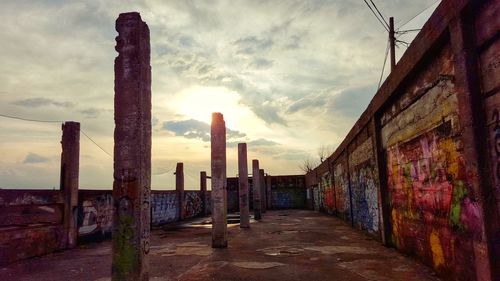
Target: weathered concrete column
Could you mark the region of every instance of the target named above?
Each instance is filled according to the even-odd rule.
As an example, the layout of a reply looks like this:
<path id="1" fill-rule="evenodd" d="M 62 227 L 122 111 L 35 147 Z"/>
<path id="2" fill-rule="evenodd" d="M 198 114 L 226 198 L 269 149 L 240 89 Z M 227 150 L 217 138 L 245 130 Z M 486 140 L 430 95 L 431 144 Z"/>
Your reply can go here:
<path id="1" fill-rule="evenodd" d="M 200 190 L 201 194 L 203 215 L 207 215 L 209 213 L 208 209 L 208 205 L 207 198 L 208 200 L 207 187 L 207 176 L 205 171 L 201 171 L 200 174 Z"/>
<path id="2" fill-rule="evenodd" d="M 265 177 L 266 181 L 266 188 L 267 192 L 266 193 L 267 203 L 267 207 L 268 209 L 272 209 L 272 196 L 271 181 L 271 177 L 272 176 L 268 175 Z"/>
<path id="3" fill-rule="evenodd" d="M 138 12 L 120 14 L 116 22 L 116 29 L 119 35 L 115 38 L 117 43 L 115 48 L 119 54 L 115 61 L 115 95 L 114 168 L 113 197 L 114 201 L 113 240 L 112 280 L 148 280 L 149 276 L 150 222 L 150 190 L 151 168 L 151 79 L 149 29 L 146 23 L 142 21 Z"/>
<path id="4" fill-rule="evenodd" d="M 266 190 L 264 174 L 264 169 L 259 169 L 260 190 L 261 198 L 261 209 L 262 213 L 265 213 L 267 210 L 266 204 L 267 202 Z"/>
<path id="5" fill-rule="evenodd" d="M 185 208 L 184 187 L 184 178 L 183 167 L 183 163 L 177 163 L 176 168 L 175 176 L 176 180 L 176 186 L 175 184 L 178 201 L 178 208 L 179 218 L 180 220 L 184 219 L 185 215 Z"/>
<path id="6" fill-rule="evenodd" d="M 79 178 L 79 166 L 80 134 L 80 123 L 76 122 L 65 122 L 62 126 L 62 142 L 61 164 L 60 179 L 60 190 L 62 191 L 64 198 L 64 226 L 66 237 L 66 248 L 74 248 L 77 243 L 77 224 L 78 200 Z"/>
<path id="7" fill-rule="evenodd" d="M 253 160 L 252 161 L 252 175 L 253 197 L 253 201 L 254 219 L 256 220 L 260 220 L 261 218 L 261 202 L 260 189 L 261 191 L 260 184 L 260 183 L 259 161 L 255 159 Z"/>
<path id="8" fill-rule="evenodd" d="M 238 162 L 239 184 L 239 200 L 240 222 L 240 228 L 250 228 L 249 213 L 249 201 L 248 178 L 247 150 L 247 143 L 238 143 Z"/>
<path id="9" fill-rule="evenodd" d="M 227 197 L 226 158 L 226 131 L 225 122 L 221 113 L 212 113 L 211 136 L 211 191 L 212 213 L 212 248 L 223 248 L 227 247 Z"/>

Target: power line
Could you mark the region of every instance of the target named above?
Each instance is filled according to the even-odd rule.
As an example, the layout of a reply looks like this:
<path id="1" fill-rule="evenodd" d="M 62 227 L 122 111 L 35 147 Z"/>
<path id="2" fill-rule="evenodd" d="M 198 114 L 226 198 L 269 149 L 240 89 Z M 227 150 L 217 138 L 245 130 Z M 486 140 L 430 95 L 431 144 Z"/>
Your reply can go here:
<path id="1" fill-rule="evenodd" d="M 422 29 L 408 29 L 410 30 L 405 30 L 399 31 L 399 30 L 395 32 L 396 34 L 401 35 L 406 34 L 410 32 L 418 32 Z"/>
<path id="2" fill-rule="evenodd" d="M 111 157 L 113 157 L 112 155 L 105 150 L 99 145 L 89 136 L 81 129 L 80 131 L 82 132 L 84 136 L 85 136 L 98 147 L 105 153 Z"/>
<path id="3" fill-rule="evenodd" d="M 386 30 L 387 31 L 389 31 L 388 26 L 384 19 L 382 17 L 382 21 L 377 15 L 377 14 L 369 4 L 367 1 L 368 0 L 364 0 L 365 3 L 369 8 L 373 14 L 377 19 L 383 26 Z"/>
<path id="4" fill-rule="evenodd" d="M 25 121 L 37 122 L 46 123 L 63 123 L 66 121 L 56 120 L 47 120 L 33 119 L 25 118 L 14 116 L 2 114 L 0 114 L 1 117 L 3 117 L 7 118 L 20 120 Z"/>
<path id="5" fill-rule="evenodd" d="M 13 119 L 19 120 L 32 122 L 51 123 L 63 123 L 67 121 L 57 120 L 46 120 L 36 119 L 26 118 L 15 116 L 3 114 L 0 114 L 0 117 L 8 118 Z M 85 136 L 98 147 L 104 152 L 111 157 L 113 156 L 105 150 L 99 145 L 89 136 L 81 129 L 80 131 L 82 132 L 84 136 Z"/>
<path id="6" fill-rule="evenodd" d="M 164 172 L 159 173 L 151 175 L 154 176 L 158 176 L 166 174 L 173 170 L 176 166 L 177 165 L 173 165 L 172 168 L 168 169 Z"/>
<path id="7" fill-rule="evenodd" d="M 398 29 L 398 30 L 402 27 L 407 24 L 421 14 L 433 6 L 438 2 L 440 2 L 440 0 L 435 1 L 434 3 L 427 7 L 423 10 L 421 11 L 417 14 L 401 25 L 400 26 Z"/>
<path id="8" fill-rule="evenodd" d="M 379 10 L 375 4 L 372 0 L 369 1 L 371 2 L 373 6 L 376 10 L 385 23 L 387 27 L 388 25 L 389 27 L 389 25 L 385 19 L 385 18 Z"/>
<path id="9" fill-rule="evenodd" d="M 381 83 L 383 76 L 384 72 L 387 59 L 389 51 L 389 42 L 388 40 L 385 54 L 385 56 L 382 69 L 377 89 L 380 89 Z"/>

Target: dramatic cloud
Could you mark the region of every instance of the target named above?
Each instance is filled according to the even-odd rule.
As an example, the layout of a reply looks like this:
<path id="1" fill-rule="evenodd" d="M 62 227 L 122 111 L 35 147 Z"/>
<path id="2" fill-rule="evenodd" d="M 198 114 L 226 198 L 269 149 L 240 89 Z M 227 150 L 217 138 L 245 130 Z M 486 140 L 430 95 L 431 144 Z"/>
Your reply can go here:
<path id="1" fill-rule="evenodd" d="M 20 100 L 12 102 L 12 104 L 20 106 L 36 108 L 36 107 L 47 106 L 54 105 L 52 106 L 63 107 L 72 107 L 73 105 L 72 103 L 68 102 L 62 102 L 56 101 L 52 99 L 46 98 L 30 98 L 28 99 Z"/>
<path id="2" fill-rule="evenodd" d="M 210 142 L 210 125 L 204 122 L 192 119 L 187 120 L 175 121 L 168 121 L 163 123 L 163 129 L 174 132 L 176 136 L 182 136 L 189 139 L 200 139 L 205 142 Z M 230 129 L 226 129 L 227 139 L 241 138 L 247 136 L 243 133 Z"/>
<path id="3" fill-rule="evenodd" d="M 153 124 L 153 188 L 171 188 L 174 181 L 169 169 L 177 162 L 184 162 L 186 167 L 208 170 L 209 166 L 210 112 L 223 112 L 228 128 L 228 146 L 247 141 L 252 157 L 261 159 L 270 173 L 301 173 L 298 163 L 323 144 L 338 146 L 375 93 L 385 54 L 387 33 L 362 1 L 304 1 L 300 0 L 278 1 L 160 1 L 156 0 L 124 1 L 112 0 L 66 1 L 23 1 L 0 1 L 0 16 L 4 25 L 0 32 L 0 86 L 0 113 L 34 119 L 80 121 L 83 129 L 99 144 L 109 150 L 113 147 L 114 122 L 113 117 L 115 38 L 115 19 L 123 11 L 138 11 L 150 28 L 151 48 Z M 19 162 L 34 163 L 38 158 L 26 156 L 28 146 L 33 155 L 55 159 L 60 153 L 60 123 L 33 123 L 17 120 L 0 123 L 0 181 L 13 187 L 58 186 L 58 167 L 49 167 L 55 171 L 47 174 L 45 165 L 24 165 Z M 81 138 L 82 155 L 80 185 L 84 188 L 111 188 L 112 159 L 86 138 Z M 396 28 L 419 29 L 436 5 L 412 20 L 418 13 L 431 5 L 436 0 L 381 0 L 376 2 L 383 15 L 395 16 Z M 228 175 L 235 171 L 236 151 L 228 149 Z M 197 187 L 197 175 L 194 169 L 186 180 Z M 403 34 L 398 39 L 411 42 L 416 33 Z M 37 179 L 26 184 L 26 175 L 36 175 Z M 405 46 L 396 49 L 398 58 L 405 52 Z"/>
<path id="4" fill-rule="evenodd" d="M 261 138 L 254 140 L 250 141 L 246 141 L 247 145 L 247 147 L 252 147 L 252 148 L 256 147 L 260 147 L 264 146 L 269 147 L 274 147 L 280 145 L 279 143 L 269 140 L 262 138 Z M 227 142 L 227 146 L 230 147 L 237 147 L 238 143 L 244 142 L 242 141 L 234 141 L 232 142 Z"/>
<path id="5" fill-rule="evenodd" d="M 26 164 L 44 163 L 49 161 L 49 159 L 40 155 L 33 153 L 29 153 L 24 160 L 23 163 Z"/>

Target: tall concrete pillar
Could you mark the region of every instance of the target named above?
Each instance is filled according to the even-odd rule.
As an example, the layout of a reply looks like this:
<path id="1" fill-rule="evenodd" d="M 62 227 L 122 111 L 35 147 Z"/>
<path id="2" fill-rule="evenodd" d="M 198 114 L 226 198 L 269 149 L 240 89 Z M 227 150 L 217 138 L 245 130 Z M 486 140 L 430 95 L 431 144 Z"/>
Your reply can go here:
<path id="1" fill-rule="evenodd" d="M 62 126 L 62 146 L 61 161 L 60 184 L 60 190 L 62 191 L 64 198 L 64 226 L 66 237 L 66 248 L 74 248 L 77 243 L 77 226 L 79 175 L 80 126 L 80 123 L 76 122 L 65 122 Z"/>
<path id="2" fill-rule="evenodd" d="M 226 159 L 226 131 L 225 122 L 221 113 L 212 113 L 211 136 L 211 181 L 212 223 L 212 248 L 227 248 L 227 198 Z"/>
<path id="3" fill-rule="evenodd" d="M 261 196 L 260 194 L 261 190 L 260 186 L 261 182 L 260 182 L 259 161 L 255 159 L 253 160 L 252 161 L 252 175 L 253 195 L 253 199 L 254 219 L 256 220 L 260 220 L 261 218 Z"/>
<path id="4" fill-rule="evenodd" d="M 176 168 L 175 176 L 176 180 L 176 184 L 175 184 L 178 201 L 178 208 L 179 218 L 180 220 L 184 219 L 185 215 L 185 207 L 184 186 L 184 178 L 183 167 L 183 163 L 177 163 Z"/>
<path id="5" fill-rule="evenodd" d="M 151 155 L 151 85 L 150 44 L 149 29 L 146 23 L 142 21 L 139 12 L 121 13 L 116 21 L 116 29 L 119 35 L 116 39 L 116 49 L 118 56 L 115 60 L 115 95 L 114 168 L 113 197 L 114 201 L 113 238 L 112 280 L 149 280 L 150 222 L 150 203 Z"/>
<path id="6" fill-rule="evenodd" d="M 272 209 L 272 196 L 271 181 L 271 177 L 272 176 L 268 175 L 265 177 L 266 181 L 266 189 L 267 207 L 268 209 Z"/>
<path id="7" fill-rule="evenodd" d="M 200 174 L 200 188 L 202 203 L 202 211 L 204 216 L 208 214 L 209 212 L 208 208 L 208 204 L 207 199 L 208 201 L 207 186 L 207 176 L 205 171 L 201 171 Z"/>
<path id="8" fill-rule="evenodd" d="M 246 228 L 250 227 L 249 214 L 249 201 L 248 178 L 247 150 L 247 143 L 238 143 L 238 162 L 239 184 L 239 199 L 240 221 L 240 228 Z"/>
<path id="9" fill-rule="evenodd" d="M 261 209 L 262 213 L 265 213 L 267 210 L 266 205 L 267 201 L 266 190 L 264 174 L 264 169 L 259 169 L 260 190 L 261 198 Z"/>

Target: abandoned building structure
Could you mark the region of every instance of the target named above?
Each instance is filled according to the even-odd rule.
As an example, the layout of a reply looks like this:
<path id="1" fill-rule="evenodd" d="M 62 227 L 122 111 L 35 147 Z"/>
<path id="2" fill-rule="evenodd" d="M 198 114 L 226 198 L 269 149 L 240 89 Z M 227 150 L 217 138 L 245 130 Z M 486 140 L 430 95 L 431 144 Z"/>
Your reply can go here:
<path id="1" fill-rule="evenodd" d="M 0 190 L 0 265 L 5 266 L 21 260 L 65 249 L 71 249 L 90 241 L 112 240 L 112 280 L 148 280 L 150 268 L 151 228 L 173 222 L 212 215 L 212 246 L 228 252 L 228 213 L 239 212 L 241 228 L 252 229 L 251 220 L 265 220 L 266 214 L 275 209 L 309 209 L 335 216 L 382 244 L 414 257 L 433 269 L 439 277 L 449 280 L 500 280 L 500 5 L 499 0 L 443 0 L 375 95 L 366 109 L 333 154 L 304 175 L 272 175 L 265 173 L 258 159 L 252 159 L 251 177 L 248 170 L 247 144 L 238 144 L 238 177 L 226 177 L 226 128 L 223 113 L 213 113 L 211 131 L 211 174 L 200 170 L 200 187 L 196 190 L 184 190 L 184 163 L 177 163 L 175 191 L 151 191 L 151 76 L 149 28 L 137 12 L 119 14 L 116 24 L 115 95 L 114 169 L 112 190 L 79 190 L 80 123 L 67 121 L 62 125 L 60 190 Z M 211 190 L 207 190 L 207 179 L 211 180 Z"/>

